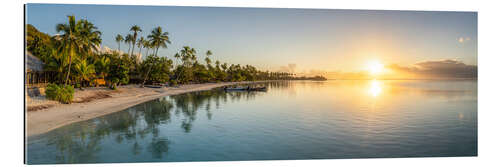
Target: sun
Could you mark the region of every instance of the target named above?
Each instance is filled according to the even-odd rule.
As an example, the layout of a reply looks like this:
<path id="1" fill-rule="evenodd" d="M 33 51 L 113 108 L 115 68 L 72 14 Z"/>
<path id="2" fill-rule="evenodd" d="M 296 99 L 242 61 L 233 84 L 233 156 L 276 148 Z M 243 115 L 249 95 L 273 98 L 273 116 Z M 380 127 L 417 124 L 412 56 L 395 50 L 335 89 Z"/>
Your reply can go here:
<path id="1" fill-rule="evenodd" d="M 376 60 L 369 62 L 368 65 L 368 69 L 370 72 L 370 73 L 374 75 L 377 74 L 381 73 L 384 67 L 384 65 L 378 61 Z"/>

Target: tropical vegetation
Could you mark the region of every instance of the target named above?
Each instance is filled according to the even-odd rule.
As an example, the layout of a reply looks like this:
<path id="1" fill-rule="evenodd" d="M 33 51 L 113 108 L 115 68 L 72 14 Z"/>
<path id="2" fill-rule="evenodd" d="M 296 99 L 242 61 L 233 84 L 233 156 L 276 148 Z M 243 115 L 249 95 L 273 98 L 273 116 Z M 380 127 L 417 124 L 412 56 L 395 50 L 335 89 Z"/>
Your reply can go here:
<path id="1" fill-rule="evenodd" d="M 26 45 L 27 50 L 44 62 L 44 70 L 55 72 L 54 78 L 50 78 L 50 82 L 61 86 L 50 85 L 52 90 L 66 89 L 68 85 L 80 88 L 98 86 L 100 81 L 104 81 L 109 88 L 114 89 L 120 85 L 133 83 L 142 85 L 159 83 L 173 85 L 181 84 L 215 82 L 253 81 L 258 80 L 274 80 L 297 79 L 292 73 L 261 71 L 250 65 L 230 64 L 221 62 L 217 60 L 213 61 L 211 57 L 214 53 L 210 50 L 203 52 L 189 46 L 185 46 L 174 55 L 163 55 L 159 53 L 160 48 L 167 49 L 171 42 L 169 33 L 162 27 L 156 27 L 147 33 L 138 25 L 130 26 L 130 34 L 115 34 L 115 41 L 118 45 L 118 49 L 110 52 L 102 51 L 101 44 L 102 44 L 101 33 L 95 25 L 86 19 L 77 19 L 72 15 L 67 17 L 67 22 L 55 25 L 58 34 L 52 36 L 39 31 L 32 25 L 27 24 Z M 121 51 L 122 43 L 128 45 L 126 53 Z M 146 57 L 142 57 L 142 52 L 145 52 Z"/>
<path id="2" fill-rule="evenodd" d="M 49 99 L 59 101 L 63 103 L 71 103 L 73 99 L 74 90 L 73 86 L 68 85 L 64 86 L 55 84 L 50 84 L 47 86 L 46 93 L 46 97 Z"/>

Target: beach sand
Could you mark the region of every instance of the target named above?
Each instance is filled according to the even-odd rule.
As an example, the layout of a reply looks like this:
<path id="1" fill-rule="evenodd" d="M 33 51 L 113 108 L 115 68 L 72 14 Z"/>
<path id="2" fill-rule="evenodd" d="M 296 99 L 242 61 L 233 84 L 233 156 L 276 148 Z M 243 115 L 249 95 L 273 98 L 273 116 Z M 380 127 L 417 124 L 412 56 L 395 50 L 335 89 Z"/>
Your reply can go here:
<path id="1" fill-rule="evenodd" d="M 84 90 L 75 89 L 74 102 L 71 104 L 61 104 L 57 102 L 40 98 L 31 99 L 27 100 L 27 107 L 29 110 L 26 114 L 26 135 L 29 137 L 45 133 L 62 126 L 77 122 L 91 119 L 115 112 L 121 111 L 128 108 L 141 103 L 165 96 L 197 91 L 208 90 L 219 87 L 237 84 L 248 84 L 257 82 L 226 82 L 222 83 L 215 83 L 195 84 L 183 85 L 178 87 L 158 88 L 142 88 L 138 85 L 131 85 L 121 86 L 116 90 L 112 90 L 103 87 L 99 88 L 87 88 Z"/>

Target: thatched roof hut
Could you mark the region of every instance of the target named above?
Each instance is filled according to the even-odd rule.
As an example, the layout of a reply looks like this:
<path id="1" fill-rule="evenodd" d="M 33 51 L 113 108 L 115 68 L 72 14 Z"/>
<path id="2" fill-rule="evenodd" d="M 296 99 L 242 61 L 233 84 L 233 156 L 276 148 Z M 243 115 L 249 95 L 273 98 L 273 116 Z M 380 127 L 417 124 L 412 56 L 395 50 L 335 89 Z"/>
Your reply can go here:
<path id="1" fill-rule="evenodd" d="M 25 63 L 26 70 L 25 79 L 26 83 L 25 84 L 29 87 L 27 88 L 38 87 L 44 87 L 47 83 L 55 81 L 54 80 L 54 72 L 44 70 L 44 66 L 45 64 L 37 57 L 33 55 L 29 52 L 26 52 Z"/>
<path id="2" fill-rule="evenodd" d="M 40 59 L 34 56 L 29 52 L 26 52 L 26 68 L 27 72 L 33 71 L 34 72 L 43 72 L 43 68 L 44 64 Z"/>

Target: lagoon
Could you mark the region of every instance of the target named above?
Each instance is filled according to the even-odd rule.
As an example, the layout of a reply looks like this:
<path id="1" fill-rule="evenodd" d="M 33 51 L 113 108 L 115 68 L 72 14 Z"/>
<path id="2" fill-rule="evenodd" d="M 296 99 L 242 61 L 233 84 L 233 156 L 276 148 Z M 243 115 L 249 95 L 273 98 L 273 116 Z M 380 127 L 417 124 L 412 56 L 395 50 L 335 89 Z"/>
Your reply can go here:
<path id="1" fill-rule="evenodd" d="M 265 83 L 268 87 L 267 92 L 229 92 L 219 89 L 169 96 L 143 103 L 122 111 L 85 121 L 71 124 L 41 135 L 28 138 L 27 147 L 27 164 L 74 163 L 159 162 L 200 161 L 267 160 L 318 159 L 359 158 L 419 157 L 464 156 L 477 156 L 477 80 L 330 80 L 328 81 L 281 81 Z"/>

